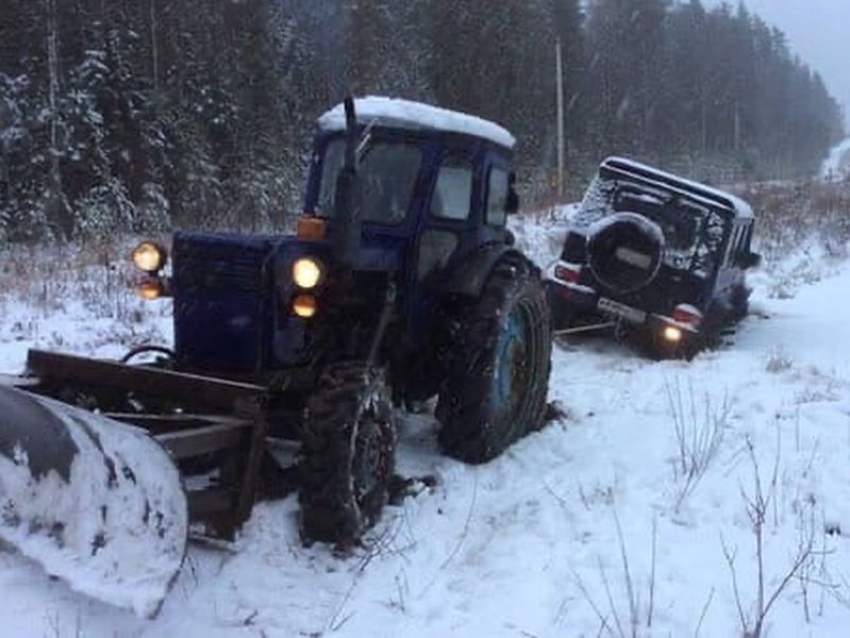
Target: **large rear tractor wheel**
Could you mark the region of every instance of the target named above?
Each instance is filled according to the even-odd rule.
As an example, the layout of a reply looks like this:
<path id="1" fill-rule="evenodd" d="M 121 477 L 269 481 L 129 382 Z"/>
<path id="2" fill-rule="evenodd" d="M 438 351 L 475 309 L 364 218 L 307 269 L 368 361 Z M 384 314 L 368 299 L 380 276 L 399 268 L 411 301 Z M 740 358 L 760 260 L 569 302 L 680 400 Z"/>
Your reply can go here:
<path id="1" fill-rule="evenodd" d="M 441 448 L 448 455 L 468 463 L 484 463 L 496 457 L 517 440 L 544 424 L 551 360 L 551 317 L 538 269 L 521 256 L 503 258 L 490 276 L 479 299 L 464 311 L 454 332 L 450 369 L 440 395 L 437 414 L 442 426 L 438 437 Z"/>
<path id="2" fill-rule="evenodd" d="M 317 389 L 309 400 L 303 434 L 301 490 L 299 494 L 302 538 L 309 541 L 320 541 L 348 545 L 355 543 L 363 533 L 375 523 L 388 499 L 388 489 L 394 470 L 396 436 L 390 399 L 381 373 L 367 368 L 363 362 L 332 365 L 321 376 Z"/>

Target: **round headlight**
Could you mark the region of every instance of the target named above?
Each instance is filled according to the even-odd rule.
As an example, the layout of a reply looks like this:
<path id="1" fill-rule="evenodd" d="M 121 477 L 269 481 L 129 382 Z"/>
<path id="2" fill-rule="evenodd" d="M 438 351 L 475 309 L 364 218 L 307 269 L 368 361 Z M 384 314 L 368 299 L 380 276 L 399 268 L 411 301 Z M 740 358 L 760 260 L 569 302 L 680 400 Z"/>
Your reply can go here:
<path id="1" fill-rule="evenodd" d="M 164 248 L 150 241 L 146 241 L 139 244 L 132 253 L 131 257 L 135 266 L 141 270 L 148 273 L 155 273 L 161 270 L 165 266 L 167 258 L 167 254 Z"/>
<path id="2" fill-rule="evenodd" d="M 299 259 L 293 264 L 292 271 L 292 276 L 296 285 L 304 289 L 311 289 L 316 287 L 320 282 L 323 273 L 321 265 L 314 259 L 308 257 Z"/>

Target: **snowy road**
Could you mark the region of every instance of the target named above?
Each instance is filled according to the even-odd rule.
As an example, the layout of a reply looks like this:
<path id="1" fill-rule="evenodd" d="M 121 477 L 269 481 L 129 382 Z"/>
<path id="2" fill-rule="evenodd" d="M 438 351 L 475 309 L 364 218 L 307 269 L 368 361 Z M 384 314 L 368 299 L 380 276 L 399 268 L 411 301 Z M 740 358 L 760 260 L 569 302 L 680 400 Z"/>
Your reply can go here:
<path id="1" fill-rule="evenodd" d="M 297 537 L 295 499 L 259 506 L 232 553 L 194 547 L 159 618 L 147 622 L 75 593 L 18 556 L 0 550 L 0 635 L 17 636 L 525 636 L 579 636 L 609 635 L 630 635 L 633 619 L 641 636 L 732 636 L 742 634 L 730 568 L 724 556 L 723 542 L 733 556 L 741 606 L 751 616 L 757 590 L 755 539 L 746 509 L 755 492 L 754 467 L 747 450 L 751 443 L 768 505 L 764 529 L 766 589 L 769 596 L 810 541 L 814 550 L 801 575 L 789 582 L 766 618 L 771 636 L 846 636 L 850 620 L 850 283 L 849 264 L 823 264 L 818 282 L 800 285 L 789 299 L 771 298 L 771 277 L 758 273 L 753 315 L 742 325 L 733 345 L 690 362 L 647 362 L 625 347 L 592 337 L 556 347 L 550 398 L 561 403 L 568 417 L 513 447 L 505 456 L 482 468 L 470 468 L 438 456 L 434 440 L 435 422 L 428 416 L 408 418 L 402 436 L 401 471 L 411 475 L 434 474 L 440 479 L 435 489 L 387 510 L 367 550 L 343 561 L 321 546 L 302 548 Z M 92 320 L 83 307 L 68 306 L 58 318 L 48 315 L 21 328 L 21 318 L 31 315 L 26 307 L 7 302 L 0 325 L 0 371 L 17 371 L 28 344 L 57 347 L 57 332 L 64 348 L 114 355 L 108 319 Z M 530 225 L 517 234 L 544 259 L 558 242 Z M 688 452 L 706 448 L 702 478 L 688 481 Z M 161 317 L 135 327 L 136 333 L 167 331 Z M 631 587 L 626 584 L 623 554 L 627 557 Z"/>

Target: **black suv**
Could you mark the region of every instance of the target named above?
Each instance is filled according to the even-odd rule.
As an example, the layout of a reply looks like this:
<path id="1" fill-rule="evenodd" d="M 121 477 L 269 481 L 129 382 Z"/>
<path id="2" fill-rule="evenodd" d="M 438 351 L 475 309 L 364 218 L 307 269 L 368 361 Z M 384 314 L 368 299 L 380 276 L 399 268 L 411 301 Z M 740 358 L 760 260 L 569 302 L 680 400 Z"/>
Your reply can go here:
<path id="1" fill-rule="evenodd" d="M 612 157 L 603 161 L 568 231 L 561 259 L 549 269 L 547 285 L 555 323 L 559 329 L 598 324 L 618 326 L 622 333 L 635 338 L 652 356 L 691 356 L 703 347 L 714 345 L 724 328 L 735 323 L 747 314 L 749 292 L 745 280 L 745 270 L 757 266 L 761 258 L 750 250 L 755 217 L 749 205 L 737 197 L 627 159 Z"/>

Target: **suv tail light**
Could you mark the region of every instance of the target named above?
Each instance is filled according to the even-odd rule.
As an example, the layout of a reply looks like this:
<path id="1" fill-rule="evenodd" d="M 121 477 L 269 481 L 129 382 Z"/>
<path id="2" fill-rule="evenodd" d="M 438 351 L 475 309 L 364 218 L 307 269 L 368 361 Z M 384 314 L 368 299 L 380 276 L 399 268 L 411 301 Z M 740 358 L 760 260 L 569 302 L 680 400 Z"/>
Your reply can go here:
<path id="1" fill-rule="evenodd" d="M 554 270 L 554 275 L 556 279 L 569 283 L 575 284 L 579 282 L 582 266 L 575 264 L 562 263 L 557 264 Z"/>
<path id="2" fill-rule="evenodd" d="M 696 327 L 700 324 L 703 318 L 703 314 L 695 307 L 689 304 L 680 304 L 673 310 L 673 320 L 679 323 L 685 324 Z"/>

